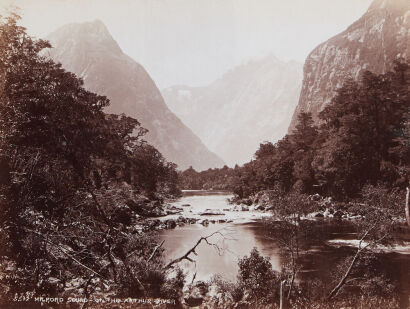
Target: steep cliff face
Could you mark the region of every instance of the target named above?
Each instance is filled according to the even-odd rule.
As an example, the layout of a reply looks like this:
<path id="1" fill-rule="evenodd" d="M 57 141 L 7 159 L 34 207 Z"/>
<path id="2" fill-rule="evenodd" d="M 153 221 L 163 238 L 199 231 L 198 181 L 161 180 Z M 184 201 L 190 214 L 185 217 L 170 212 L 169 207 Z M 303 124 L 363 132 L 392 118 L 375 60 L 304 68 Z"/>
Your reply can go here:
<path id="1" fill-rule="evenodd" d="M 202 87 L 175 86 L 163 90 L 162 93 L 166 102 L 173 112 L 185 122 L 203 141 L 208 148 L 219 156 L 230 165 L 241 164 L 250 161 L 261 142 L 268 141 L 277 141 L 285 135 L 294 110 L 297 104 L 301 86 L 302 76 L 302 64 L 295 62 L 283 62 L 272 56 L 258 61 L 253 61 L 235 68 L 208 86 Z"/>
<path id="2" fill-rule="evenodd" d="M 108 97 L 112 104 L 106 108 L 106 112 L 118 114 L 123 113 L 139 120 L 143 126 L 149 130 L 146 139 L 160 151 L 167 160 L 177 163 L 180 169 L 184 169 L 192 165 L 195 169 L 199 170 L 221 166 L 225 163 L 213 153 L 209 151 L 196 135 L 188 128 L 168 108 L 155 84 L 143 67 L 124 53 L 110 34 L 103 23 L 99 21 L 87 23 L 66 25 L 48 36 L 54 48 L 49 50 L 50 56 L 56 61 L 62 63 L 63 67 L 84 79 L 85 86 L 92 91 Z"/>
<path id="3" fill-rule="evenodd" d="M 343 83 L 346 78 L 358 79 L 362 71 L 367 70 L 380 74 L 392 69 L 393 61 L 399 57 L 408 59 L 410 55 L 410 0 L 376 0 L 371 5 L 367 12 L 357 21 L 340 34 L 321 44 L 310 53 L 306 60 L 304 67 L 304 77 L 298 105 L 295 111 L 289 128 L 289 132 L 293 131 L 299 112 L 304 111 L 311 112 L 315 121 L 318 121 L 318 113 L 330 102 L 336 91 Z"/>

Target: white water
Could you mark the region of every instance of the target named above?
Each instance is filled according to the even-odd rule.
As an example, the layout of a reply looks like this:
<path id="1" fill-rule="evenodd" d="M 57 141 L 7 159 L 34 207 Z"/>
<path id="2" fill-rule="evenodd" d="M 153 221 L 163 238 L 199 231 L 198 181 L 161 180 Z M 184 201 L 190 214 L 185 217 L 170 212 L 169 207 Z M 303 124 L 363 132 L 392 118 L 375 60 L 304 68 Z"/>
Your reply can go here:
<path id="1" fill-rule="evenodd" d="M 212 193 L 205 191 L 185 191 L 183 197 L 177 201 L 173 202 L 172 205 L 182 208 L 183 212 L 180 214 L 164 216 L 160 220 L 175 219 L 182 215 L 186 218 L 190 218 L 214 220 L 221 220 L 232 221 L 236 223 L 244 223 L 271 216 L 270 213 L 252 210 L 248 211 L 233 211 L 230 209 L 234 206 L 228 203 L 228 199 L 234 195 L 224 192 L 212 192 Z M 223 215 L 202 215 L 200 214 L 208 210 L 215 211 L 220 211 Z"/>

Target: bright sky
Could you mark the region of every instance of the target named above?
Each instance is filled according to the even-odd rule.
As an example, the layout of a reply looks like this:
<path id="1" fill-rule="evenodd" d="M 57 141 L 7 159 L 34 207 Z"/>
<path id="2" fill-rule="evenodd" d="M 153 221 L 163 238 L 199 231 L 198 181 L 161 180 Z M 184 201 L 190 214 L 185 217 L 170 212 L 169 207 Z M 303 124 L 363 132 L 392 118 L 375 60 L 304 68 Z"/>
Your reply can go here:
<path id="1" fill-rule="evenodd" d="M 160 88 L 178 84 L 184 84 L 192 86 L 207 84 L 218 78 L 228 70 L 239 64 L 273 54 L 283 60 L 296 60 L 302 62 L 314 47 L 345 29 L 362 15 L 370 5 L 371 0 L 0 0 L 3 7 L 10 3 L 20 7 L 23 18 L 22 24 L 28 28 L 29 33 L 41 38 L 66 23 L 88 21 L 99 19 L 104 22 L 112 35 L 126 53 L 143 65 Z"/>

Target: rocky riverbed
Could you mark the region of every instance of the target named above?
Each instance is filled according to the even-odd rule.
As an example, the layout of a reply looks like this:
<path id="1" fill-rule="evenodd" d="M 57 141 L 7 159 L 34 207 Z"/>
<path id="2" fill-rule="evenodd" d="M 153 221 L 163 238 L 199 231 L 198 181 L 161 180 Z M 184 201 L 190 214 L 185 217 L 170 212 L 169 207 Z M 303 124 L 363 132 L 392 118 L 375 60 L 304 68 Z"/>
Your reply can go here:
<path id="1" fill-rule="evenodd" d="M 207 198 L 205 203 L 201 200 L 201 195 L 189 195 L 177 200 L 169 200 L 162 205 L 158 203 L 149 202 L 147 205 L 148 213 L 141 217 L 141 224 L 139 228 L 145 231 L 152 230 L 172 229 L 178 226 L 183 226 L 187 224 L 200 224 L 207 227 L 209 224 L 228 223 L 244 223 L 268 217 L 274 216 L 275 205 L 272 204 L 269 191 L 262 191 L 250 198 L 238 200 L 234 200 L 233 195 L 226 192 L 210 192 L 215 195 Z M 366 214 L 360 204 L 350 203 L 338 203 L 329 198 L 324 198 L 317 194 L 308 196 L 314 206 L 314 210 L 301 218 L 307 220 L 329 219 L 350 220 L 360 220 L 364 219 Z M 397 219 L 400 224 L 404 220 Z"/>

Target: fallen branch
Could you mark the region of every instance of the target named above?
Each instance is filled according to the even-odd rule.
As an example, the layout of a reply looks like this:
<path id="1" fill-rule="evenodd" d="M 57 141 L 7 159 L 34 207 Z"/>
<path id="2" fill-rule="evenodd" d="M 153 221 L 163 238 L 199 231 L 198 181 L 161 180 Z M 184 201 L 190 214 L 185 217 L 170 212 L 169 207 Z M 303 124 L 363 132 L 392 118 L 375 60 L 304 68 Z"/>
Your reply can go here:
<path id="1" fill-rule="evenodd" d="M 192 248 L 188 250 L 185 254 L 178 258 L 173 260 L 166 265 L 163 269 L 166 270 L 170 268 L 175 264 L 180 262 L 185 259 L 191 262 L 195 262 L 188 256 L 192 253 L 196 255 L 197 255 L 196 251 L 195 251 L 202 241 L 205 241 L 208 245 L 212 245 L 213 246 L 217 249 L 219 250 L 219 247 L 215 244 L 209 242 L 208 239 L 217 234 L 221 235 L 223 238 L 224 236 L 219 230 L 205 237 L 201 237 Z"/>
<path id="2" fill-rule="evenodd" d="M 150 262 L 153 257 L 154 257 L 156 252 L 161 248 L 165 241 L 164 239 L 160 244 L 156 246 L 153 252 L 147 261 L 148 262 Z"/>

